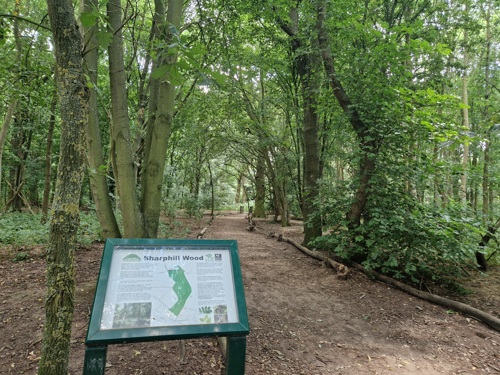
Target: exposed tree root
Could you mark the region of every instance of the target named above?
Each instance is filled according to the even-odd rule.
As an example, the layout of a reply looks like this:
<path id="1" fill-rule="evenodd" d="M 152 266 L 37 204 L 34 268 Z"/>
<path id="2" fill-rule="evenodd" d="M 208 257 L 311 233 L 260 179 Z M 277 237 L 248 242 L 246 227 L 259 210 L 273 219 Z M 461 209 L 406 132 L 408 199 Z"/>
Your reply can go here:
<path id="1" fill-rule="evenodd" d="M 374 271 L 369 271 L 359 264 L 354 263 L 353 267 L 387 284 L 397 288 L 419 298 L 454 310 L 477 319 L 486 324 L 495 330 L 500 332 L 500 319 L 483 311 L 477 309 L 469 305 L 443 297 L 419 290 L 411 287 L 403 283 L 391 278 Z"/>

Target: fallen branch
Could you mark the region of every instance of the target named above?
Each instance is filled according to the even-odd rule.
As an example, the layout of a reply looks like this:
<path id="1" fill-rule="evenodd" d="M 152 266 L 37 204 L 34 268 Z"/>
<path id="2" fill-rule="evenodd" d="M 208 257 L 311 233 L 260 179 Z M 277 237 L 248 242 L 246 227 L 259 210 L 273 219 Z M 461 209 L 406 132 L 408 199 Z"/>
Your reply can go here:
<path id="1" fill-rule="evenodd" d="M 211 224 L 212 224 L 214 220 L 214 216 L 213 215 L 207 224 L 207 226 L 202 229 L 198 234 L 196 238 L 198 239 L 202 239 L 204 235 L 208 229 Z"/>
<path id="2" fill-rule="evenodd" d="M 387 284 L 395 287 L 409 294 L 432 303 L 449 308 L 477 319 L 488 325 L 495 330 L 500 332 L 500 319 L 483 311 L 466 304 L 443 297 L 419 290 L 411 287 L 403 283 L 374 271 L 369 271 L 359 264 L 354 263 L 353 267 Z"/>
<path id="3" fill-rule="evenodd" d="M 346 278 L 349 271 L 348 267 L 330 258 L 322 252 L 311 250 L 303 246 L 291 239 L 285 237 L 280 234 L 278 236 L 274 233 L 270 233 L 270 237 L 279 239 L 277 240 L 287 242 L 291 244 L 299 250 L 307 255 L 319 260 L 323 261 L 323 262 L 328 264 L 337 271 L 337 276 L 340 278 Z"/>
<path id="4" fill-rule="evenodd" d="M 472 317 L 486 324 L 495 330 L 500 332 L 500 319 L 483 311 L 466 304 L 443 297 L 419 290 L 411 287 L 403 283 L 374 271 L 369 271 L 357 263 L 353 263 L 353 267 L 387 284 L 397 288 L 409 294 L 432 303 L 452 309 L 456 311 Z M 340 277 L 345 277 L 349 271 L 347 267 L 342 264 L 337 262 L 320 252 L 311 250 L 301 245 L 296 242 L 281 235 L 277 235 L 273 232 L 268 235 L 273 238 L 278 238 L 278 241 L 284 241 L 291 244 L 304 253 L 316 259 L 321 260 L 327 263 L 335 269 Z"/>

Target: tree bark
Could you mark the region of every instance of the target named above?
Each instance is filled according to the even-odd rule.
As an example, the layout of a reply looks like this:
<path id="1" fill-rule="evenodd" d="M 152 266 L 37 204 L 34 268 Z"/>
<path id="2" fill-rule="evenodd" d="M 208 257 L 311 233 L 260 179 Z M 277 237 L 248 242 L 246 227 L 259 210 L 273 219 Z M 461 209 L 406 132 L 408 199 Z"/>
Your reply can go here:
<path id="1" fill-rule="evenodd" d="M 487 220 L 490 214 L 490 202 L 489 198 L 491 189 L 490 184 L 489 167 L 491 162 L 490 157 L 490 153 L 491 131 L 488 130 L 485 142 L 484 153 L 483 175 L 482 188 L 482 210 L 483 218 Z M 488 1 L 485 18 L 486 24 L 486 42 L 485 71 L 485 82 L 489 82 L 490 78 L 490 68 L 491 46 L 491 5 Z M 482 113 L 483 119 L 488 119 L 490 111 L 489 109 L 490 85 L 485 85 L 485 94 L 484 92 L 485 105 Z"/>
<path id="2" fill-rule="evenodd" d="M 119 238 L 121 235 L 114 212 L 107 181 L 107 170 L 104 160 L 101 134 L 99 126 L 97 95 L 95 88 L 90 89 L 89 110 L 88 120 L 86 126 L 87 160 L 89 171 L 89 178 L 92 195 L 100 225 L 102 239 L 111 238 Z M 97 29 L 97 23 L 90 27 L 86 27 L 82 24 L 82 29 L 85 47 L 84 58 L 86 73 L 93 85 L 97 85 L 98 77 L 98 50 L 99 46 L 96 35 Z M 81 7 L 81 13 L 92 12 L 97 6 L 97 0 L 82 0 Z"/>
<path id="3" fill-rule="evenodd" d="M 462 80 L 462 101 L 463 107 L 462 111 L 463 119 L 463 128 L 465 131 L 469 131 L 469 127 L 468 94 L 468 75 L 467 71 L 469 63 L 468 39 L 468 32 L 466 28 L 464 31 L 464 45 L 463 58 L 464 70 Z M 462 164 L 462 169 L 460 179 L 459 197 L 461 204 L 465 206 L 467 203 L 467 178 L 469 166 L 469 142 L 466 140 L 463 145 Z M 468 14 L 468 7 L 466 4 L 466 14 Z"/>
<path id="4" fill-rule="evenodd" d="M 320 175 L 319 130 L 318 116 L 316 112 L 317 104 L 317 94 L 319 91 L 319 87 L 317 75 L 318 68 L 315 63 L 320 60 L 314 55 L 310 54 L 302 57 L 304 61 L 300 63 L 298 71 L 301 78 L 302 88 L 302 92 L 304 103 L 304 159 L 303 163 L 304 169 L 303 177 L 304 181 L 303 198 L 304 232 L 304 244 L 306 245 L 316 238 L 322 236 L 322 231 L 321 218 L 316 207 L 317 201 L 319 198 L 319 187 L 318 182 Z"/>
<path id="5" fill-rule="evenodd" d="M 122 9 L 120 0 L 110 0 L 107 5 L 107 11 L 109 20 L 108 29 L 114 35 L 108 49 L 111 98 L 111 128 L 113 171 L 119 196 L 123 220 L 124 237 L 141 238 L 145 235 L 137 194 L 137 186 L 133 159 L 129 120 L 125 65 L 124 60 L 122 26 Z M 159 202 L 157 204 L 159 210 Z"/>
<path id="6" fill-rule="evenodd" d="M 256 193 L 255 200 L 255 204 L 253 216 L 259 218 L 265 218 L 266 216 L 265 200 L 266 196 L 265 171 L 265 164 L 264 153 L 266 152 L 266 148 L 260 145 L 257 155 L 256 167 L 255 180 Z"/>
<path id="7" fill-rule="evenodd" d="M 74 15 L 74 11 L 71 1 L 47 0 L 49 14 L 55 47 L 57 84 L 59 96 L 61 123 L 60 159 L 58 167 L 55 194 L 52 206 L 49 246 L 47 252 L 47 295 L 45 304 L 46 318 L 44 327 L 42 351 L 38 375 L 68 374 L 71 328 L 74 306 L 75 278 L 74 255 L 76 236 L 79 223 L 79 200 L 83 178 L 85 161 L 84 144 L 84 129 L 88 111 L 88 92 L 83 71 L 82 42 Z"/>
<path id="8" fill-rule="evenodd" d="M 147 157 L 144 164 L 142 184 L 141 211 L 143 215 L 145 232 L 146 236 L 152 238 L 157 237 L 159 221 L 161 196 L 167 148 L 172 126 L 175 103 L 175 84 L 171 75 L 167 74 L 160 82 L 158 98 L 158 103 L 154 125 L 151 130 L 151 145 Z M 168 0 L 167 17 L 167 25 L 175 27 L 177 31 L 180 29 L 181 20 L 183 11 L 183 0 Z M 177 52 L 168 49 L 163 51 L 166 55 L 166 59 L 167 71 L 174 69 L 177 59 Z M 173 30 L 169 29 L 166 41 L 167 45 L 172 43 L 173 37 Z"/>
<path id="9" fill-rule="evenodd" d="M 42 212 L 41 223 L 45 224 L 47 220 L 50 197 L 51 179 L 52 148 L 53 138 L 53 134 L 55 126 L 56 117 L 57 99 L 57 92 L 54 92 L 53 97 L 51 104 L 51 113 L 49 122 L 49 126 L 47 136 L 47 141 L 45 163 L 45 168 L 44 189 L 42 205 Z"/>
<path id="10" fill-rule="evenodd" d="M 298 22 L 299 14 L 297 8 L 290 8 L 290 20 L 288 24 L 280 20 L 280 25 L 283 31 L 288 34 L 295 57 L 295 63 L 301 86 L 301 92 L 303 99 L 304 126 L 303 130 L 304 148 L 303 177 L 303 189 L 301 206 L 304 219 L 304 244 L 306 245 L 314 239 L 322 235 L 321 217 L 314 206 L 319 198 L 319 187 L 318 183 L 320 171 L 319 128 L 318 116 L 316 112 L 317 102 L 317 96 L 319 91 L 318 64 L 320 57 L 316 55 L 317 43 L 310 35 L 307 52 L 299 50 L 305 45 L 303 38 L 299 34 Z"/>
<path id="11" fill-rule="evenodd" d="M 7 136 L 14 113 L 16 110 L 18 101 L 17 98 L 13 98 L 10 102 L 3 120 L 2 128 L 0 130 L 0 200 L 2 196 L 1 191 L 2 193 L 2 160 L 3 152 Z"/>

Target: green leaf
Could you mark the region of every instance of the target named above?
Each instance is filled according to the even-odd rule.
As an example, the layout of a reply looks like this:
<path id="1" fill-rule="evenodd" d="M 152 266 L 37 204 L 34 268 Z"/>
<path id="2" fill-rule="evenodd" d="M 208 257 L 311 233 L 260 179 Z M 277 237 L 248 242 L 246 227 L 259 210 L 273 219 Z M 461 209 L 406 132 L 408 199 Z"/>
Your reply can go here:
<path id="1" fill-rule="evenodd" d="M 104 48 L 109 48 L 107 47 L 111 44 L 112 38 L 112 33 L 105 31 L 98 31 L 96 34 L 96 36 L 100 46 Z"/>
<path id="2" fill-rule="evenodd" d="M 97 21 L 98 17 L 96 16 L 94 12 L 84 12 L 86 13 L 81 13 L 80 18 L 80 20 L 83 26 L 88 28 L 94 26 Z"/>

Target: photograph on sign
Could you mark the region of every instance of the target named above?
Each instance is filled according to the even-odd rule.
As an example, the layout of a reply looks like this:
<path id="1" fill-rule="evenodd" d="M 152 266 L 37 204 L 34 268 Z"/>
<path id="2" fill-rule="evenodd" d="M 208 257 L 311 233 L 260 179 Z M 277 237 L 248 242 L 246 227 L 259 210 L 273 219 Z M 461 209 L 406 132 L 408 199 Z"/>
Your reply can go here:
<path id="1" fill-rule="evenodd" d="M 209 247 L 202 249 L 192 246 L 146 246 L 120 245 L 114 247 L 109 273 L 100 326 L 101 330 L 212 324 L 238 323 L 238 313 L 234 287 L 230 249 L 226 247 Z"/>

